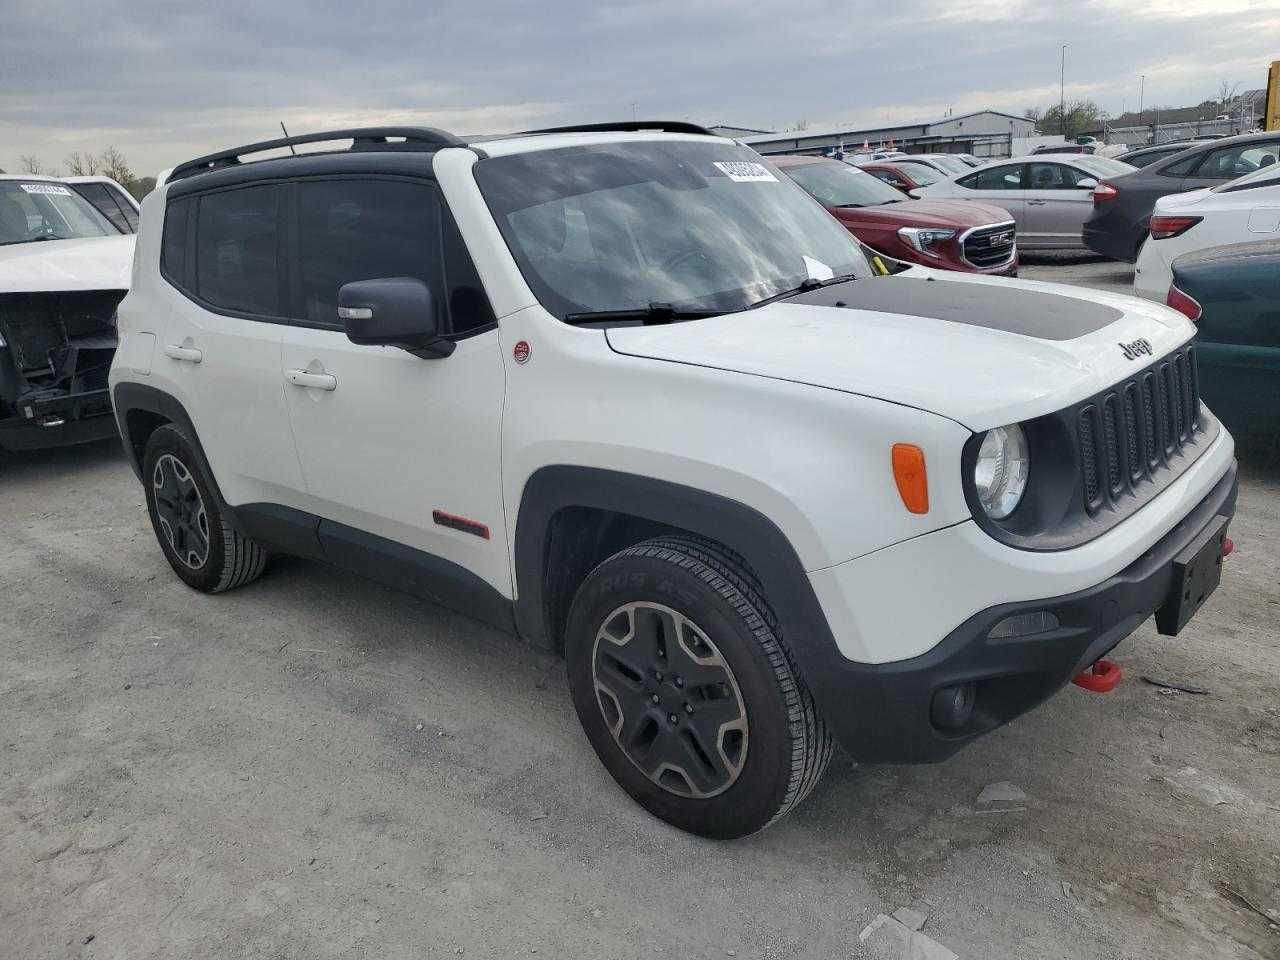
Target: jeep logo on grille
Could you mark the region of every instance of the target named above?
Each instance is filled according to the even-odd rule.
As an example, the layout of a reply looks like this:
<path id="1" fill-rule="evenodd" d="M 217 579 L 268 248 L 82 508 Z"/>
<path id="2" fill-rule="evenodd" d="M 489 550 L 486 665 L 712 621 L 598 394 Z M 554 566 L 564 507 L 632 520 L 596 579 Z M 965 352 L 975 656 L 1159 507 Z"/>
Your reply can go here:
<path id="1" fill-rule="evenodd" d="M 1126 359 L 1133 360 L 1142 355 L 1153 356 L 1153 350 L 1151 344 L 1145 339 L 1138 339 L 1128 343 L 1121 342 L 1119 344 Z"/>

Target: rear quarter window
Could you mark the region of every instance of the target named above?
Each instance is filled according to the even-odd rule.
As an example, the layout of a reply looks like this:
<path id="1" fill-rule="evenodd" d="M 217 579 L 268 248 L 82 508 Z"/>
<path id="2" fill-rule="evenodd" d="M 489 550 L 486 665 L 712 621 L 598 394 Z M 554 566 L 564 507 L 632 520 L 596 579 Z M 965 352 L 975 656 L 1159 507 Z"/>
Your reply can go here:
<path id="1" fill-rule="evenodd" d="M 194 201 L 189 198 L 184 198 L 168 203 L 165 212 L 162 238 L 160 267 L 162 276 L 173 285 L 185 290 L 189 287 L 187 262 L 188 217 Z"/>
<path id="2" fill-rule="evenodd" d="M 1204 154 L 1197 154 L 1173 162 L 1157 171 L 1161 176 L 1176 177 L 1183 177 L 1191 175 L 1199 165 L 1203 158 Z"/>

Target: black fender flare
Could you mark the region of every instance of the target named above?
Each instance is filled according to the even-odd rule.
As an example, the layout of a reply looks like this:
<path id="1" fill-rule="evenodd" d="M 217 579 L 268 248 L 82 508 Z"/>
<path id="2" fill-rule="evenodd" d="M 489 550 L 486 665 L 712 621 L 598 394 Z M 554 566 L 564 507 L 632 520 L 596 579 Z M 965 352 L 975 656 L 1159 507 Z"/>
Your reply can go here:
<path id="1" fill-rule="evenodd" d="M 122 382 L 115 385 L 112 394 L 113 408 L 125 451 L 135 475 L 143 482 L 141 461 L 135 444 L 129 432 L 128 413 L 140 410 L 155 414 L 177 425 L 191 439 L 199 465 L 208 479 L 213 494 L 222 513 L 239 532 L 246 533 L 235 509 L 228 504 L 222 494 L 200 441 L 198 433 L 189 415 L 180 401 L 167 392 L 151 386 L 134 382 Z"/>
<path id="2" fill-rule="evenodd" d="M 791 542 L 775 523 L 754 508 L 735 500 L 671 482 L 598 468 L 561 465 L 541 468 L 526 481 L 517 515 L 514 540 L 514 559 L 517 594 L 515 617 L 518 633 L 533 645 L 556 649 L 556 638 L 550 637 L 543 594 L 549 530 L 554 517 L 562 508 L 583 507 L 617 512 L 687 531 L 718 542 L 743 557 L 759 583 L 778 620 L 783 637 L 809 689 L 841 741 L 847 743 L 852 730 L 841 730 L 840 718 L 850 714 L 840 706 L 851 696 L 850 683 L 857 678 L 856 665 L 841 655 L 810 580 Z"/>

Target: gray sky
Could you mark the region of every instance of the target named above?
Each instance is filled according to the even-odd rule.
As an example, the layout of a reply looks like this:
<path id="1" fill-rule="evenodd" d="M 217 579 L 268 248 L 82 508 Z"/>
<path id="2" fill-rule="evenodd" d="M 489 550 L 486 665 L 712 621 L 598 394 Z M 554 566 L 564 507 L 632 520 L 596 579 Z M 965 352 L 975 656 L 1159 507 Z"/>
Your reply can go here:
<path id="1" fill-rule="evenodd" d="M 183 4 L 150 0 L 22 3 L 4 0 L 0 8 L 0 168 L 15 172 L 21 154 L 35 154 L 49 166 L 62 167 L 69 152 L 118 147 L 141 176 L 220 147 L 271 138 L 282 119 L 294 133 L 339 126 L 396 123 L 430 124 L 461 133 L 497 132 L 535 125 L 631 117 L 670 118 L 778 129 L 805 120 L 811 125 L 913 121 L 987 107 L 1013 112 L 1058 101 L 1060 44 L 1067 43 L 1067 98 L 1092 98 L 1113 114 L 1138 106 L 1138 75 L 1146 73 L 1146 104 L 1187 105 L 1214 97 L 1221 79 L 1261 88 L 1270 59 L 1280 58 L 1280 0 L 903 0 L 873 3 L 793 0 L 765 5 L 706 0 L 511 2 L 504 0 L 393 0 L 381 3 L 226 2 Z"/>

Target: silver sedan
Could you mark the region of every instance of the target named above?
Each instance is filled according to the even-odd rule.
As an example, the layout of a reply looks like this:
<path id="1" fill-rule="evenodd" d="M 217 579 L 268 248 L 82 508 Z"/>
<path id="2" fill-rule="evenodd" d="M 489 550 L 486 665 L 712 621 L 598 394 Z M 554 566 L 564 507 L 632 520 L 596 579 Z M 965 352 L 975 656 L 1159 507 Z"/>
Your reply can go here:
<path id="1" fill-rule="evenodd" d="M 919 189 L 915 193 L 922 198 L 979 200 L 1006 209 L 1017 224 L 1018 247 L 1023 250 L 1066 250 L 1085 249 L 1080 235 L 1082 226 L 1093 210 L 1092 192 L 1100 179 L 1117 177 L 1135 171 L 1134 167 L 1112 159 L 1089 155 L 1061 154 L 993 161 L 981 167 Z"/>

